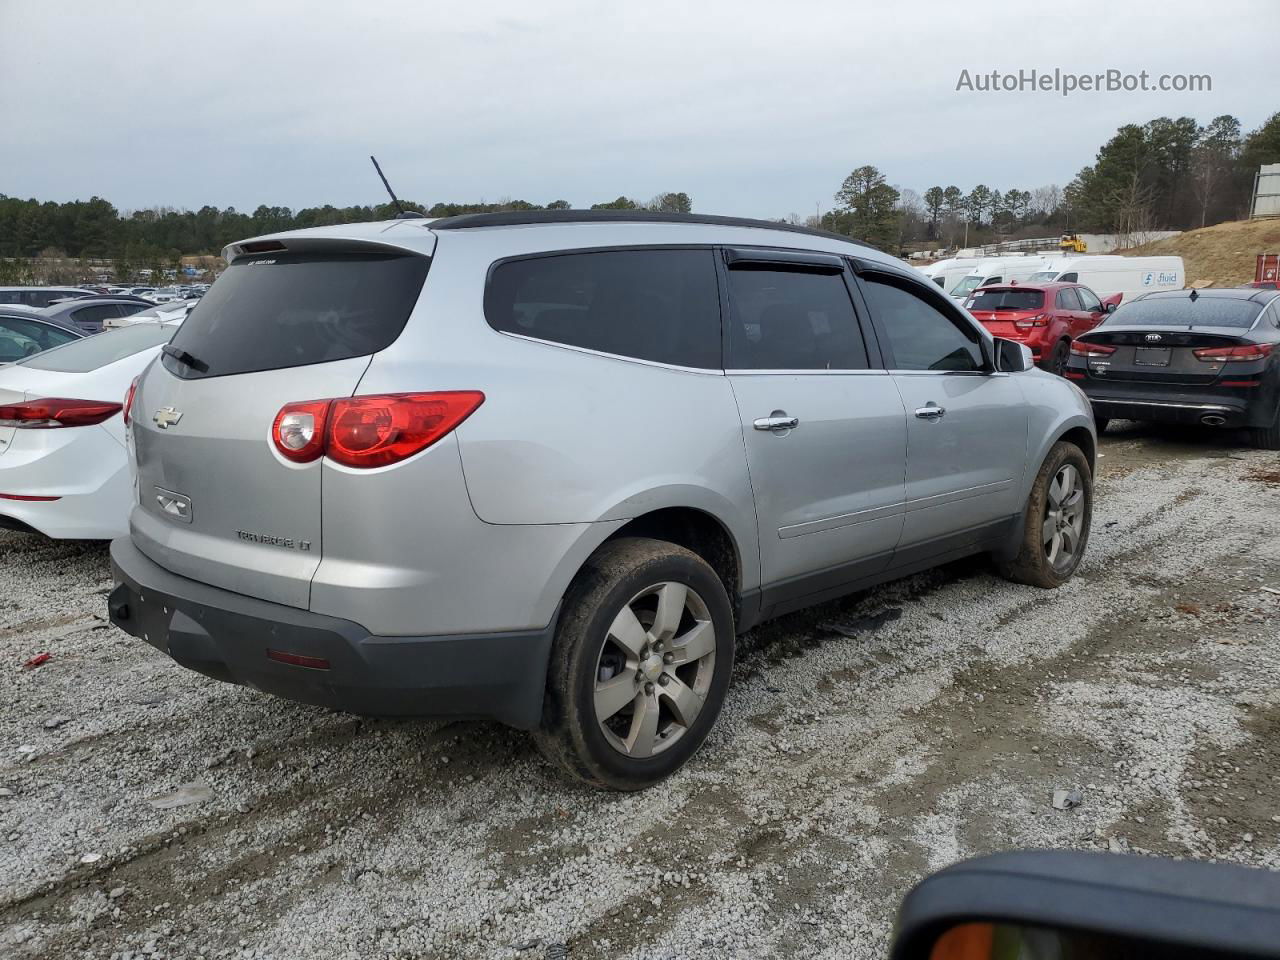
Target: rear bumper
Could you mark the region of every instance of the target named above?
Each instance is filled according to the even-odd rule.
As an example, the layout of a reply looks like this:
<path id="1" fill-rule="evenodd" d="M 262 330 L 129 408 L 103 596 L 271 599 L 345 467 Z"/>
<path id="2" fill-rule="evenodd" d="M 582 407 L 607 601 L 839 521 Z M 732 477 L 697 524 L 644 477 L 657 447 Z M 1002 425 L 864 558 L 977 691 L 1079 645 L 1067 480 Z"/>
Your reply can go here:
<path id="1" fill-rule="evenodd" d="M 1205 424 L 1233 428 L 1247 425 L 1247 412 L 1244 405 L 1221 402 L 1197 401 L 1163 401 L 1090 397 L 1096 415 L 1105 418 L 1192 424 Z"/>
<path id="2" fill-rule="evenodd" d="M 111 562 L 116 585 L 108 601 L 111 623 L 171 656 L 179 664 L 214 678 L 251 687 L 297 701 L 367 715 L 486 716 L 520 729 L 533 729 L 540 721 L 547 666 L 555 621 L 538 631 L 489 634 L 414 637 L 373 635 L 354 622 L 247 597 L 173 574 L 146 557 L 127 536 L 111 542 Z M 268 657 L 269 650 L 326 662 L 327 669 L 283 663 Z"/>

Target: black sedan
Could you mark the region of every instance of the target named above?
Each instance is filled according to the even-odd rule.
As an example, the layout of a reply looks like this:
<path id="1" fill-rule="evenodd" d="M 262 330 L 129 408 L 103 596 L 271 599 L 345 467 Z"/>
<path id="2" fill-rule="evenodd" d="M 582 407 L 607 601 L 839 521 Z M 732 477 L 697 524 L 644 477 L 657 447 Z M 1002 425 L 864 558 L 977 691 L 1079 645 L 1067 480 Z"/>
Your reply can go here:
<path id="1" fill-rule="evenodd" d="M 1148 294 L 1122 305 L 1098 326 L 1073 342 L 1065 375 L 1083 389 L 1091 401 L 1100 431 L 1112 419 L 1193 423 L 1226 428 L 1249 428 L 1255 445 L 1267 449 L 1280 449 L 1280 291 L 1241 288 L 1214 290 L 1171 291 Z"/>

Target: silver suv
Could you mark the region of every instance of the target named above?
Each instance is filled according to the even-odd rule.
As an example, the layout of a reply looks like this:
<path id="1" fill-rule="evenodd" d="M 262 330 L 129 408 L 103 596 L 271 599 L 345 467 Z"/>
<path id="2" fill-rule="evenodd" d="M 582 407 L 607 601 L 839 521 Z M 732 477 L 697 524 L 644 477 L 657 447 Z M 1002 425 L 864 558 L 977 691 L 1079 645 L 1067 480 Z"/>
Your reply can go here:
<path id="1" fill-rule="evenodd" d="M 738 636 L 763 620 L 966 555 L 992 552 L 1009 578 L 1048 588 L 1073 574 L 1088 541 L 1096 433 L 1088 401 L 1071 383 L 1033 369 L 1025 347 L 994 339 L 923 276 L 878 251 L 823 232 L 731 218 L 569 211 L 411 219 L 304 230 L 235 243 L 225 253 L 229 266 L 127 399 L 138 486 L 129 537 L 113 542 L 112 622 L 198 672 L 305 702 L 370 714 L 484 715 L 533 732 L 542 751 L 573 775 L 598 786 L 636 790 L 666 777 L 691 757 L 721 712 Z"/>

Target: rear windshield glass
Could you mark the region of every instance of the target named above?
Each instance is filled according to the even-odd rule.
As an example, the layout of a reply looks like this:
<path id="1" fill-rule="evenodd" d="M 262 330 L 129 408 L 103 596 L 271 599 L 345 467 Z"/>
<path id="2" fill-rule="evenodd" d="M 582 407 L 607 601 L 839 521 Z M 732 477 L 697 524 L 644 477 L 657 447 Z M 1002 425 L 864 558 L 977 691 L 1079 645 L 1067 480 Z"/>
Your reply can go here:
<path id="1" fill-rule="evenodd" d="M 1248 328 L 1254 323 L 1261 309 L 1261 304 L 1242 299 L 1200 296 L 1193 302 L 1188 296 L 1137 300 L 1122 305 L 1106 320 L 1107 325 L 1216 326 Z"/>
<path id="2" fill-rule="evenodd" d="M 1040 309 L 1043 304 L 1043 292 L 1036 290 L 1000 290 L 981 290 L 967 304 L 968 309 L 976 311 L 1014 310 L 1029 310 Z"/>
<path id="3" fill-rule="evenodd" d="M 111 330 L 55 348 L 22 361 L 22 365 L 29 368 L 68 373 L 86 373 L 167 342 L 178 328 L 174 325 L 155 323 L 141 323 L 122 328 Z"/>
<path id="4" fill-rule="evenodd" d="M 372 252 L 335 254 L 283 253 L 239 261 L 229 267 L 193 309 L 173 342 L 190 358 L 190 366 L 166 354 L 161 362 L 176 376 L 193 379 L 295 367 L 369 355 L 386 348 L 399 337 L 421 290 L 430 261 L 424 257 Z"/>

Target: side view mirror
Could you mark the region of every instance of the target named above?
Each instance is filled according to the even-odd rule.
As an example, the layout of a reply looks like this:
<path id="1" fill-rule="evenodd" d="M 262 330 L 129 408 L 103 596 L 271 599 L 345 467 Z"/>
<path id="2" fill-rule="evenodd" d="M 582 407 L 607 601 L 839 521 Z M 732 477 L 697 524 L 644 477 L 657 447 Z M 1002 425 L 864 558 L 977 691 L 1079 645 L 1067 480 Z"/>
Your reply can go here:
<path id="1" fill-rule="evenodd" d="M 1001 338 L 995 338 L 995 369 L 1000 372 L 1021 372 L 1031 369 L 1034 365 L 1034 360 L 1030 349 L 1024 344 L 1012 340 Z"/>
<path id="2" fill-rule="evenodd" d="M 900 910 L 889 960 L 1002 960 L 1006 958 L 1070 958 L 1074 960 L 1128 960 L 1132 958 L 1234 960 L 1280 957 L 1280 874 L 1262 869 L 1148 857 L 1066 851 L 1025 851 L 989 856 L 956 864 L 922 881 L 906 896 Z"/>
<path id="3" fill-rule="evenodd" d="M 1117 308 L 1117 304 L 1111 302 L 1107 302 L 1104 306 L 1105 312 L 1109 314 L 1114 313 Z"/>
<path id="4" fill-rule="evenodd" d="M 1109 314 L 1115 312 L 1122 299 L 1123 294 L 1115 294 L 1102 301 L 1104 311 Z"/>

